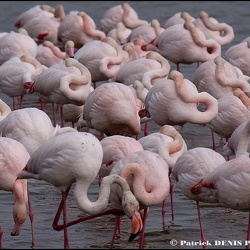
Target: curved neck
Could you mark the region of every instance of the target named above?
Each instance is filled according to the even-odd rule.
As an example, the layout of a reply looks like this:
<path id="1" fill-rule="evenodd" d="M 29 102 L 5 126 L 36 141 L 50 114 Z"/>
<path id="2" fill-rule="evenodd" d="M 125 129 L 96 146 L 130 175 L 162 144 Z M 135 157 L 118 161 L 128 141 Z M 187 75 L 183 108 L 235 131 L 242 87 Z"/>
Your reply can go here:
<path id="1" fill-rule="evenodd" d="M 184 80 L 184 76 L 179 72 L 175 70 L 174 70 L 170 72 L 169 77 L 171 79 L 175 82 L 176 92 L 177 93 L 179 98 L 180 98 L 186 103 L 194 103 L 198 104 L 203 103 L 207 107 L 206 111 L 202 112 L 197 109 L 194 111 L 198 111 L 197 112 L 193 112 L 191 117 L 190 120 L 195 123 L 205 124 L 212 120 L 218 113 L 218 103 L 217 99 L 210 95 L 209 93 L 205 92 L 198 92 L 196 87 L 192 88 L 187 88 L 187 85 Z M 189 83 L 193 84 L 192 82 Z"/>
<path id="2" fill-rule="evenodd" d="M 128 164 L 124 166 L 120 172 L 120 176 L 124 178 L 129 184 L 130 182 L 130 188 L 142 207 L 149 207 L 156 204 L 159 204 L 166 198 L 168 190 L 166 189 L 166 185 L 168 181 L 168 179 L 166 179 L 166 183 L 158 183 L 154 186 L 146 190 L 145 185 L 147 183 L 146 178 L 146 174 L 143 168 L 137 163 L 128 163 Z M 165 192 L 163 192 L 163 189 L 165 189 Z"/>
<path id="3" fill-rule="evenodd" d="M 160 65 L 160 68 L 158 69 L 153 69 L 148 71 L 143 74 L 142 78 L 142 82 L 145 87 L 149 90 L 153 85 L 152 82 L 154 79 L 166 77 L 169 73 L 170 69 L 170 66 L 166 58 L 165 58 L 158 53 L 158 52 L 151 51 L 146 55 L 146 59 L 156 60 Z"/>
<path id="4" fill-rule="evenodd" d="M 120 66 L 124 59 L 124 55 L 125 51 L 122 48 L 114 39 L 110 37 L 106 37 L 101 41 L 107 43 L 116 50 L 117 54 L 116 56 L 106 56 L 101 59 L 99 63 L 100 63 L 99 69 L 101 73 L 105 75 L 106 77 L 111 78 L 115 75 L 115 73 L 119 70 Z"/>
<path id="5" fill-rule="evenodd" d="M 219 56 L 215 58 L 214 61 L 216 65 L 215 74 L 215 78 L 219 84 L 220 84 L 223 86 L 228 86 L 234 88 L 239 88 L 244 91 L 249 91 L 250 89 L 250 87 L 248 81 L 243 78 L 232 77 L 228 78 L 225 72 L 225 66 L 224 66 L 226 62 L 221 56 Z"/>
<path id="6" fill-rule="evenodd" d="M 184 23 L 184 28 L 188 30 L 189 30 L 190 33 L 195 44 L 200 47 L 205 48 L 207 48 L 207 57 L 208 55 L 210 59 L 214 59 L 214 55 L 220 55 L 221 53 L 221 45 L 213 39 L 206 39 L 205 36 L 206 35 L 202 36 L 201 35 L 200 31 L 199 33 L 193 22 L 192 22 L 189 21 Z"/>
<path id="7" fill-rule="evenodd" d="M 229 41 L 233 40 L 234 36 L 234 32 L 232 27 L 225 23 L 218 23 L 212 22 L 208 15 L 205 11 L 201 11 L 200 14 L 200 19 L 201 19 L 203 23 L 206 28 L 212 31 L 219 31 L 222 39 L 227 38 L 228 42 Z"/>
<path id="8" fill-rule="evenodd" d="M 55 57 L 56 56 L 58 58 L 63 59 L 61 60 L 65 59 L 66 54 L 59 49 L 57 48 L 59 47 L 55 46 L 52 42 L 45 40 L 47 41 L 45 41 L 41 44 L 45 47 L 49 48 Z"/>
<path id="9" fill-rule="evenodd" d="M 93 215 L 101 212 L 105 210 L 108 206 L 111 189 L 111 185 L 114 183 L 118 184 L 122 190 L 122 206 L 126 215 L 130 218 L 133 214 L 135 210 L 139 210 L 139 204 L 138 202 L 132 193 L 128 184 L 125 179 L 120 176 L 116 174 L 113 174 L 102 178 L 102 181 L 99 190 L 99 195 L 97 200 L 93 202 L 89 200 L 87 194 L 89 185 L 85 180 L 81 181 L 77 181 L 75 187 L 74 192 L 74 196 L 78 207 L 83 211 L 89 214 Z"/>
<path id="10" fill-rule="evenodd" d="M 90 37 L 98 39 L 100 40 L 106 37 L 105 33 L 101 31 L 96 29 L 94 22 L 90 18 L 85 12 L 80 11 L 80 12 L 76 13 L 83 19 L 83 28 L 87 35 L 92 36 Z"/>
<path id="11" fill-rule="evenodd" d="M 169 125 L 165 125 L 160 128 L 159 133 L 173 138 L 173 141 L 170 143 L 169 144 L 168 150 L 169 154 L 172 154 L 176 152 L 181 150 L 183 146 L 183 139 L 181 135 L 173 126 Z"/>

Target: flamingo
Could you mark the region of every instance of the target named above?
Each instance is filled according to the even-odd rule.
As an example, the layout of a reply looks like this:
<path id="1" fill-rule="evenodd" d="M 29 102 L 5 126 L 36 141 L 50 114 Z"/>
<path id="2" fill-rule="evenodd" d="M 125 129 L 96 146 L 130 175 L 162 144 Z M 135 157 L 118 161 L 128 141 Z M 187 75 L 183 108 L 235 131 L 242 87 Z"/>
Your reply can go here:
<path id="1" fill-rule="evenodd" d="M 37 43 L 41 43 L 44 41 L 50 41 L 54 44 L 58 43 L 57 37 L 58 33 L 58 29 L 61 23 L 65 16 L 64 9 L 63 5 L 61 4 L 59 5 L 58 5 L 56 9 L 53 17 L 49 17 L 45 15 L 39 15 L 32 18 L 27 21 L 22 27 L 26 30 L 30 37 L 34 39 Z"/>
<path id="2" fill-rule="evenodd" d="M 74 58 L 74 44 L 72 41 L 68 41 L 65 43 L 65 47 L 64 52 L 60 50 L 60 48 L 55 45 L 51 42 L 46 40 L 42 44 L 38 45 L 36 58 L 41 64 L 46 66 L 49 67 L 61 62 L 62 62 L 67 58 Z"/>
<path id="3" fill-rule="evenodd" d="M 194 185 L 200 181 L 210 173 L 214 169 L 219 168 L 220 164 L 222 164 L 226 162 L 225 158 L 220 154 L 209 148 L 201 147 L 196 147 L 188 150 L 179 156 L 173 168 L 170 176 L 176 184 L 176 185 L 187 198 L 196 202 L 198 216 L 201 235 L 201 239 L 202 245 L 205 250 L 206 246 L 206 240 L 204 235 L 200 213 L 200 202 L 204 202 L 215 203 L 219 201 L 216 196 L 213 192 L 201 194 L 200 195 L 192 193 L 192 189 Z"/>
<path id="4" fill-rule="evenodd" d="M 249 91 L 249 84 L 247 81 L 250 77 L 245 76 L 239 68 L 234 66 L 220 56 L 219 56 L 212 60 L 205 62 L 198 67 L 195 72 L 193 78 L 193 82 L 197 88 L 199 92 L 205 91 L 217 99 L 218 99 L 225 95 L 233 92 L 237 87 L 247 92 Z"/>
<path id="5" fill-rule="evenodd" d="M 141 150 L 143 150 L 143 148 L 140 142 L 134 138 L 121 135 L 111 135 L 113 136 L 109 136 L 102 139 L 101 142 L 103 149 L 103 157 L 102 166 L 99 173 L 101 177 L 107 176 L 110 172 L 114 164 L 125 156 L 131 153 Z"/>
<path id="6" fill-rule="evenodd" d="M 131 190 L 140 204 L 140 211 L 143 217 L 143 228 L 141 234 L 140 240 L 140 244 L 139 248 L 142 249 L 144 242 L 144 236 L 146 220 L 149 210 L 151 206 L 155 206 L 161 204 L 165 200 L 169 193 L 169 169 L 167 164 L 164 160 L 159 154 L 146 150 L 140 150 L 129 154 L 123 157 L 114 164 L 111 171 L 109 176 L 112 176 L 113 174 L 117 174 L 126 179 L 129 185 Z M 111 195 L 110 199 L 116 204 L 120 206 L 121 202 L 121 194 L 119 186 L 115 185 L 111 188 Z M 135 235 L 132 235 L 129 240 L 132 241 Z"/>
<path id="7" fill-rule="evenodd" d="M 30 93 L 34 93 L 38 95 L 45 103 L 50 103 L 59 105 L 60 107 L 61 126 L 63 127 L 64 125 L 63 111 L 62 106 L 65 104 L 71 103 L 79 106 L 83 105 L 87 97 L 91 90 L 91 75 L 88 69 L 74 58 L 66 58 L 65 61 L 61 62 L 50 67 L 45 70 L 35 78 L 33 84 L 26 87 L 30 89 Z M 55 118 L 54 107 L 53 110 L 54 126 L 55 124 Z"/>
<path id="8" fill-rule="evenodd" d="M 240 137 L 235 158 L 227 161 L 223 163 L 216 168 L 212 171 L 199 182 L 191 189 L 192 194 L 198 195 L 200 196 L 205 195 L 208 193 L 215 193 L 217 196 L 219 201 L 225 206 L 235 210 L 246 211 L 250 212 L 249 189 L 249 166 L 250 162 L 249 157 L 248 147 L 250 131 L 250 122 L 249 119 L 244 128 Z M 246 244 L 246 249 L 250 248 L 249 242 L 250 238 L 250 226 L 248 221 L 248 228 Z"/>
<path id="9" fill-rule="evenodd" d="M 200 11 L 199 16 L 199 18 L 195 19 L 193 22 L 196 27 L 203 31 L 207 39 L 208 39 L 212 38 L 218 42 L 221 46 L 229 44 L 234 38 L 234 31 L 233 27 L 225 23 L 219 23 L 215 18 L 211 17 L 204 11 Z"/>
<path id="10" fill-rule="evenodd" d="M 229 138 L 237 127 L 242 123 L 250 119 L 250 112 L 249 108 L 250 104 L 250 99 L 241 89 L 237 89 L 232 93 L 228 94 L 221 97 L 218 101 L 218 113 L 211 121 L 206 124 L 211 130 L 223 138 Z"/>
<path id="11" fill-rule="evenodd" d="M 206 39 L 205 34 L 193 24 L 190 17 L 187 12 L 183 12 L 182 16 L 185 20 L 185 24 L 179 24 L 173 25 L 166 29 L 161 33 L 154 39 L 146 45 L 142 45 L 142 49 L 148 51 L 155 51 L 159 53 L 168 60 L 177 65 L 177 70 L 180 71 L 179 65 L 180 63 L 187 64 L 191 64 L 195 62 L 205 62 L 209 60 L 213 59 L 221 54 L 221 45 L 213 39 Z"/>
<path id="12" fill-rule="evenodd" d="M 146 22 L 148 21 L 139 19 L 137 12 L 128 4 L 130 3 L 123 3 L 112 7 L 107 10 L 106 10 L 101 19 L 98 26 L 99 26 L 100 30 L 104 31 L 106 34 L 111 30 L 116 27 L 117 23 L 122 22 L 123 22 L 125 27 L 131 29 L 131 30 L 143 24 L 148 23 Z"/>
<path id="13" fill-rule="evenodd" d="M 49 5 L 45 5 L 47 4 L 43 5 L 36 5 L 30 8 L 19 15 L 15 20 L 14 25 L 16 28 L 20 28 L 21 27 L 27 22 L 34 17 L 38 17 L 44 16 L 49 17 L 53 17 L 55 12 L 55 8 Z"/>
<path id="14" fill-rule="evenodd" d="M 225 52 L 224 57 L 226 61 L 237 67 L 242 71 L 244 75 L 250 76 L 250 70 L 248 69 L 250 48 L 250 40 L 246 40 L 246 41 L 236 44 L 228 48 Z"/>
<path id="15" fill-rule="evenodd" d="M 58 124 L 54 127 L 49 116 L 43 111 L 37 108 L 33 107 L 31 108 L 26 108 L 10 111 L 0 122 L 0 133 L 2 137 L 7 137 L 15 140 L 23 144 L 27 149 L 27 150 L 31 156 L 41 144 L 45 142 L 50 138 L 58 135 L 65 132 L 76 131 L 76 130 L 70 127 L 61 128 Z"/>
<path id="16" fill-rule="evenodd" d="M 183 76 L 179 71 L 174 70 L 169 73 L 168 79 L 161 79 L 156 82 L 149 91 L 146 97 L 144 102 L 145 106 L 145 110 L 140 112 L 140 116 L 142 117 L 146 115 L 152 118 L 156 124 L 162 126 L 167 124 L 170 125 L 183 125 L 188 122 L 199 124 L 205 124 L 212 120 L 218 113 L 218 103 L 216 99 L 209 94 L 205 92 L 199 93 L 195 85 L 190 81 Z M 198 104 L 203 104 L 208 108 L 204 111 L 200 111 L 198 108 Z"/>
<path id="17" fill-rule="evenodd" d="M 83 119 L 85 120 L 88 127 L 93 128 L 107 135 L 120 135 L 131 136 L 139 134 L 140 130 L 140 118 L 138 112 L 141 106 L 141 102 L 139 99 L 135 100 L 134 95 L 131 89 L 127 86 L 123 84 L 116 82 L 107 82 L 109 83 L 104 83 L 99 86 L 90 93 L 85 102 L 83 110 Z"/>
<path id="18" fill-rule="evenodd" d="M 126 85 L 132 85 L 137 80 L 141 81 L 145 87 L 149 90 L 157 79 L 164 78 L 169 74 L 170 70 L 170 66 L 167 60 L 158 53 L 156 52 L 150 51 L 145 57 L 134 60 L 127 63 L 120 68 L 113 77 L 107 81 L 111 81 L 120 82 Z"/>
<path id="19" fill-rule="evenodd" d="M 140 215 L 138 211 L 139 207 L 139 203 L 132 193 L 127 182 L 122 177 L 115 175 L 104 177 L 101 184 L 98 198 L 95 202 L 88 199 L 88 191 L 89 187 L 96 177 L 102 164 L 103 152 L 101 143 L 95 136 L 89 133 L 76 131 L 76 132 L 65 133 L 52 138 L 40 146 L 31 157 L 24 169 L 17 174 L 17 179 L 26 179 L 33 178 L 39 180 L 43 180 L 53 185 L 61 191 L 62 195 L 62 200 L 53 223 L 54 230 L 64 230 L 64 248 L 68 250 L 69 246 L 67 228 L 68 227 L 84 219 L 76 220 L 71 222 L 67 222 L 66 205 L 66 199 L 69 191 L 73 183 L 75 183 L 74 192 L 75 201 L 79 209 L 88 214 L 95 216 L 99 216 L 106 211 L 109 201 L 110 188 L 113 183 L 120 185 L 122 189 L 122 213 L 124 213 L 131 219 L 132 227 L 132 231 L 131 235 L 138 234 L 142 229 L 142 223 Z M 62 209 L 63 211 L 63 226 L 57 225 Z M 117 211 L 117 207 L 113 206 Z M 114 213 L 112 209 L 110 213 Z"/>
<path id="20" fill-rule="evenodd" d="M 74 43 L 76 48 L 78 48 L 82 47 L 85 43 L 93 40 L 96 39 L 100 40 L 106 37 L 105 33 L 97 29 L 96 30 L 96 25 L 93 19 L 83 11 L 70 11 L 69 14 L 65 15 L 64 19 L 61 22 L 58 28 L 58 41 L 63 43 L 63 46 L 68 40 L 72 40 Z"/>
<path id="21" fill-rule="evenodd" d="M 120 69 L 121 65 L 125 59 L 125 51 L 121 47 L 112 37 L 107 37 L 102 40 L 96 40 L 85 43 L 81 48 L 76 51 L 74 58 L 84 65 L 90 71 L 93 83 L 95 89 L 95 84 L 96 82 L 108 80 L 108 79 L 113 77 L 118 70 Z"/>
<path id="22" fill-rule="evenodd" d="M 8 32 L 4 32 L 0 33 L 0 65 L 1 65 L 6 61 L 11 58 L 11 57 L 16 56 L 28 55 L 35 58 L 37 53 L 37 45 L 35 41 L 31 37 L 27 35 L 22 33 L 23 32 L 25 33 L 23 28 L 19 28 L 21 29 L 17 32 L 12 31 Z"/>
<path id="23" fill-rule="evenodd" d="M 124 22 L 118 22 L 115 28 L 111 29 L 107 34 L 107 37 L 111 37 L 119 44 L 124 44 L 127 40 L 132 31 L 131 29 L 124 27 L 126 26 L 122 23 Z"/>
<path id="24" fill-rule="evenodd" d="M 15 236 L 20 235 L 21 227 L 26 220 L 26 206 L 30 207 L 29 208 L 29 213 L 31 225 L 32 235 L 32 246 L 34 246 L 34 227 L 33 223 L 34 213 L 32 208 L 30 202 L 28 202 L 28 196 L 29 194 L 27 186 L 27 180 L 20 180 L 16 181 L 16 176 L 23 168 L 26 164 L 30 158 L 30 156 L 27 150 L 24 145 L 19 142 L 15 140 L 10 138 L 0 137 L 0 190 L 11 192 L 13 193 L 14 199 L 13 214 L 14 228 L 11 233 L 11 236 Z M 0 226 L 0 249 L 2 249 L 2 239 L 3 231 Z"/>
<path id="25" fill-rule="evenodd" d="M 138 140 L 142 145 L 144 150 L 148 150 L 159 154 L 165 160 L 169 167 L 169 175 L 170 175 L 175 164 L 177 160 L 183 153 L 187 151 L 187 145 L 185 141 L 182 137 L 180 133 L 172 126 L 168 125 L 163 125 L 159 130 L 159 132 L 155 132 L 143 137 Z M 174 221 L 173 195 L 173 183 L 170 177 L 169 179 L 170 185 L 170 193 L 172 212 L 172 221 Z M 163 201 L 162 208 L 162 214 L 163 228 L 165 225 L 164 217 L 166 209 L 165 208 L 165 201 Z"/>
<path id="26" fill-rule="evenodd" d="M 13 109 L 18 109 L 22 108 L 23 98 L 27 93 L 27 91 L 24 85 L 27 82 L 32 82 L 36 76 L 40 74 L 43 70 L 47 69 L 47 67 L 39 63 L 36 59 L 32 57 L 27 55 L 19 56 L 14 56 L 9 59 L 0 66 L 0 88 L 3 93 L 12 98 L 13 102 Z M 15 98 L 16 96 L 18 99 L 18 104 L 16 107 Z"/>
<path id="27" fill-rule="evenodd" d="M 148 43 L 162 33 L 165 29 L 162 27 L 157 19 L 152 19 L 151 22 L 141 25 L 133 29 L 127 39 L 128 42 L 132 42 L 135 39 L 141 39 L 147 43 Z"/>

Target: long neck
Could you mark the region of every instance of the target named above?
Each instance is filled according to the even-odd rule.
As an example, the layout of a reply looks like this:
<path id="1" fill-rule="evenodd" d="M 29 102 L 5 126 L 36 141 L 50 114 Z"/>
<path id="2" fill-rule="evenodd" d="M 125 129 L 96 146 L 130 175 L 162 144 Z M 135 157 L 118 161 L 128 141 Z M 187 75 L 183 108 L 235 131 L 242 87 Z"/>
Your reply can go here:
<path id="1" fill-rule="evenodd" d="M 112 174 L 103 178 L 102 179 L 101 185 L 99 189 L 99 195 L 97 200 L 93 202 L 89 200 L 88 196 L 88 192 L 89 184 L 85 180 L 81 182 L 76 182 L 74 193 L 75 199 L 79 208 L 83 211 L 89 214 L 93 215 L 103 211 L 107 208 L 109 202 L 109 198 L 111 190 L 111 184 L 116 183 L 121 187 L 122 191 L 122 204 L 125 214 L 130 218 L 135 210 L 139 210 L 139 206 L 138 202 L 130 190 L 129 186 L 125 179 L 116 174 Z"/>
<path id="2" fill-rule="evenodd" d="M 168 193 L 168 190 L 166 189 L 166 185 L 168 181 L 168 177 L 165 183 L 159 182 L 161 183 L 157 183 L 155 186 L 146 189 L 145 184 L 147 183 L 145 170 L 137 163 L 130 163 L 125 166 L 124 166 L 120 172 L 120 176 L 127 180 L 128 183 L 130 183 L 130 188 L 142 207 L 149 207 L 156 204 L 160 204 L 166 197 Z"/>

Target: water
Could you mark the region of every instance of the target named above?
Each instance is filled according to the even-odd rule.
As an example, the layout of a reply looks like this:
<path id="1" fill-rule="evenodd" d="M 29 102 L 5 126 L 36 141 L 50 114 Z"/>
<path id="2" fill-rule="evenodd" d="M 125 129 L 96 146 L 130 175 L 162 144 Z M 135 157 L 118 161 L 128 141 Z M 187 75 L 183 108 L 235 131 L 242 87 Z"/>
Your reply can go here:
<path id="1" fill-rule="evenodd" d="M 165 217 L 166 227 L 162 228 L 161 211 L 161 205 L 150 208 L 150 212 L 147 220 L 144 249 L 178 249 L 203 249 L 199 243 L 200 235 L 196 206 L 195 202 L 187 199 L 175 187 L 174 192 L 174 207 L 175 215 L 173 224 L 169 222 L 171 220 L 170 199 L 166 198 L 167 211 Z M 250 34 L 249 15 L 250 1 L 201 1 L 195 2 L 185 1 L 127 1 L 137 11 L 139 18 L 149 21 L 155 18 L 162 24 L 170 17 L 178 12 L 186 11 L 194 17 L 198 17 L 199 12 L 203 10 L 220 22 L 226 22 L 234 28 L 235 38 L 231 43 L 222 48 L 222 54 L 231 46 L 240 42 Z M 204 232 L 209 244 L 208 249 L 236 249 L 244 249 L 248 223 L 248 213 L 220 207 L 216 205 L 202 203 L 201 210 Z M 52 223 L 61 198 L 60 191 L 43 181 L 29 180 L 29 186 L 32 203 L 35 214 L 35 244 L 34 249 L 58 249 L 63 248 L 63 231 L 55 231 L 52 227 Z M 25 1 L 18 2 L 13 1 L 0 1 L 0 32 L 8 32 L 14 29 L 14 21 L 19 14 L 38 4 L 47 4 L 54 7 L 62 3 L 67 14 L 70 10 L 82 10 L 91 16 L 97 24 L 106 10 L 111 7 L 122 3 L 122 1 Z M 69 227 L 69 244 L 72 249 L 109 249 L 115 221 L 115 216 L 105 216 Z M 13 228 L 12 213 L 13 201 L 12 194 L 0 190 L 0 224 L 4 230 L 3 245 L 4 249 L 26 249 L 31 248 L 31 234 L 29 218 L 25 222 L 19 236 L 13 237 L 9 235 Z M 183 136 L 189 149 L 199 146 L 212 148 L 211 132 L 207 127 L 191 124 L 186 124 L 183 129 Z M 138 237 L 132 242 L 128 242 L 130 230 L 129 221 L 126 217 L 122 217 L 121 235 L 116 239 L 114 248 L 121 249 L 121 248 L 130 249 L 138 248 L 139 244 Z M 75 219 L 82 214 L 76 206 L 71 192 L 68 198 L 68 220 Z M 191 80 L 197 65 L 181 65 L 181 71 L 187 79 Z M 98 191 L 98 180 L 91 185 L 89 192 L 89 198 L 93 201 L 97 199 Z M 24 107 L 38 106 L 37 99 L 31 96 L 24 98 Z M 158 131 L 159 127 L 150 121 L 149 127 L 150 133 Z M 12 105 L 11 98 L 1 93 L 0 96 L 7 104 Z M 221 153 L 220 138 L 216 135 L 217 149 Z M 178 241 L 177 246 L 171 246 L 170 241 L 174 239 Z M 171 69 L 176 69 L 173 64 Z"/>

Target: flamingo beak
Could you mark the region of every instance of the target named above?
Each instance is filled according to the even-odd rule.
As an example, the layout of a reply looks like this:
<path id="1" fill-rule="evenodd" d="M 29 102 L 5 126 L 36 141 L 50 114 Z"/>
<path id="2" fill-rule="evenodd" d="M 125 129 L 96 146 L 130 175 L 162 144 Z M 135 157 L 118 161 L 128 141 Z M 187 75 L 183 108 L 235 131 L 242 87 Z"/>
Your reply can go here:
<path id="1" fill-rule="evenodd" d="M 134 240 L 136 236 L 140 234 L 143 228 L 143 224 L 141 216 L 141 214 L 136 210 L 133 215 L 131 219 L 131 223 L 132 227 L 131 234 L 129 238 L 129 242 L 133 241 Z"/>

